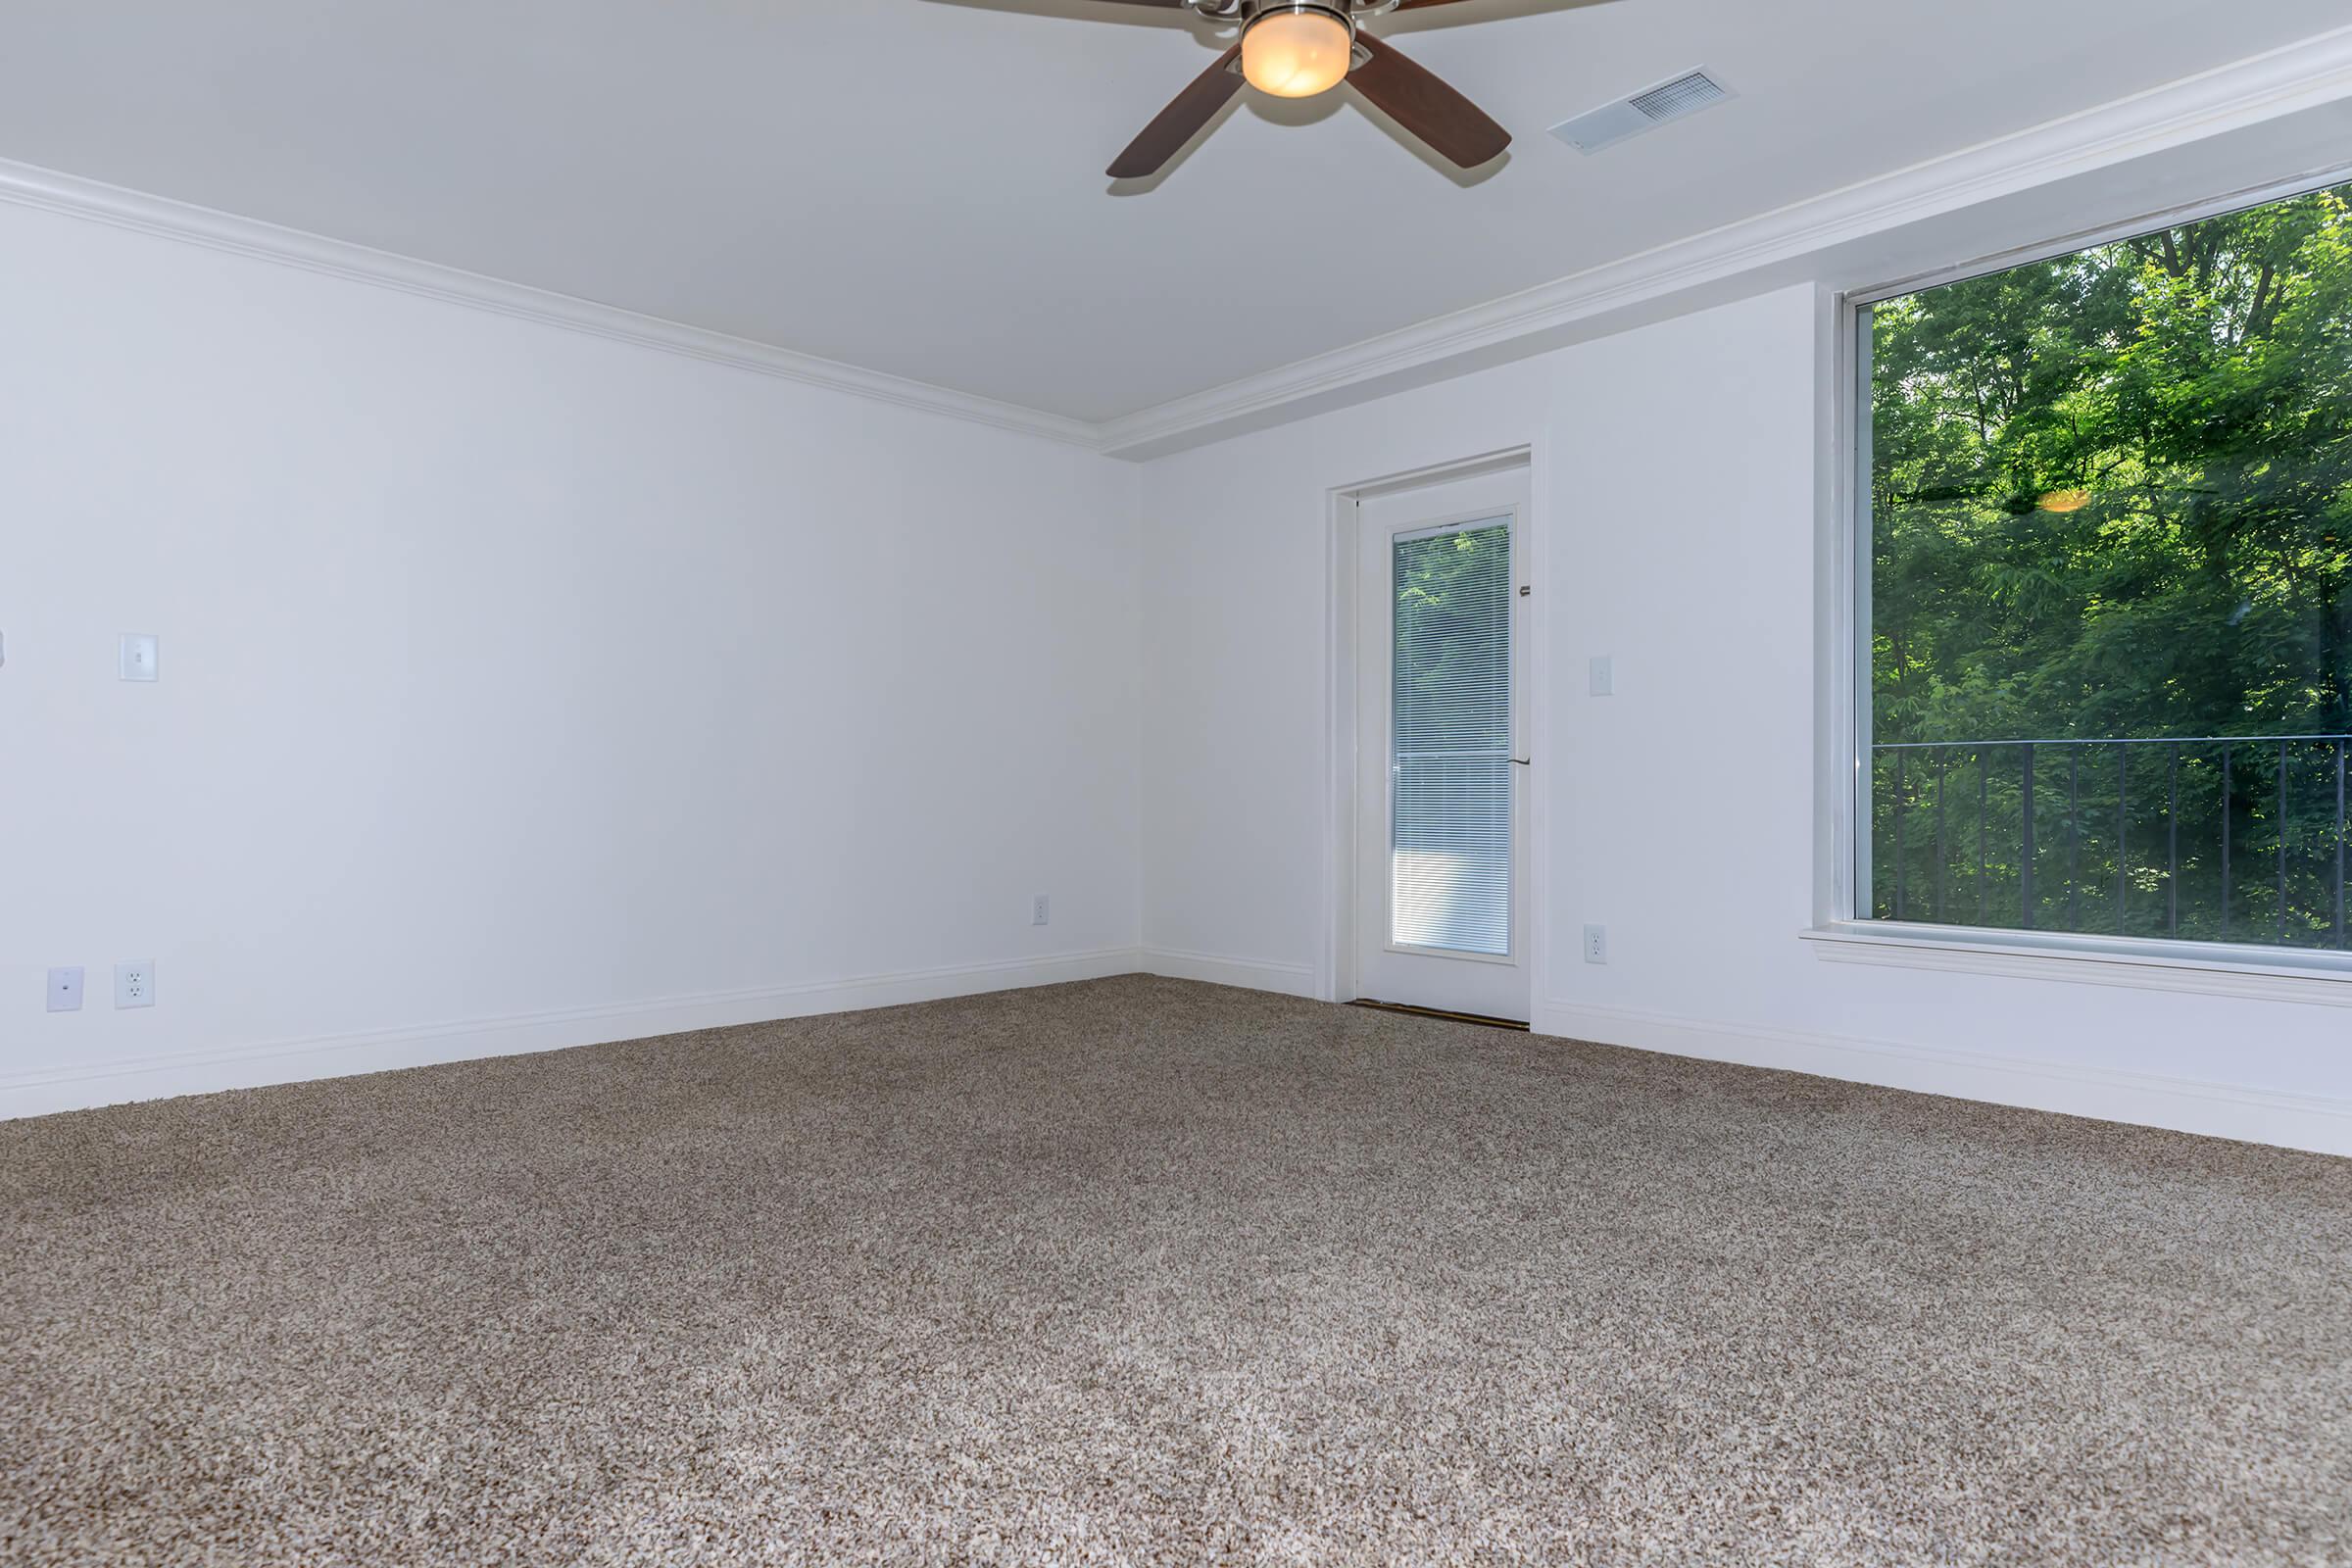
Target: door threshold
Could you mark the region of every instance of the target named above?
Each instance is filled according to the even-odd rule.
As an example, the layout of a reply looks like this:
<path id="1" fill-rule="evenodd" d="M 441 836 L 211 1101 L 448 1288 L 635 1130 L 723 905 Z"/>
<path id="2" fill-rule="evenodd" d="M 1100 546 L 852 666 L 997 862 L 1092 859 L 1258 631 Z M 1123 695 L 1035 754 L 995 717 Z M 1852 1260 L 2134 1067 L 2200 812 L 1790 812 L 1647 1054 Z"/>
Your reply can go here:
<path id="1" fill-rule="evenodd" d="M 1468 1024 L 1516 1032 L 1532 1032 L 1528 1022 L 1477 1014 L 1357 998 L 1348 1005 L 1394 1013 Z"/>

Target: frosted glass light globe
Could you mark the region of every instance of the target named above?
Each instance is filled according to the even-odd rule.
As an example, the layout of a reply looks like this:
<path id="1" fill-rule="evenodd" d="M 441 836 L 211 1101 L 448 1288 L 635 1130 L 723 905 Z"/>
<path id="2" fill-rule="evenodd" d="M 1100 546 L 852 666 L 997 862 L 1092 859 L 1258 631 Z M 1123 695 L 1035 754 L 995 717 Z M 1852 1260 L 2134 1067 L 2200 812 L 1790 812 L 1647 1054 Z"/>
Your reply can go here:
<path id="1" fill-rule="evenodd" d="M 1331 90 L 1347 77 L 1350 65 L 1352 37 L 1347 24 L 1326 12 L 1310 10 L 1264 14 L 1249 26 L 1242 40 L 1242 71 L 1250 84 L 1272 95 L 1290 98 L 1306 98 Z"/>

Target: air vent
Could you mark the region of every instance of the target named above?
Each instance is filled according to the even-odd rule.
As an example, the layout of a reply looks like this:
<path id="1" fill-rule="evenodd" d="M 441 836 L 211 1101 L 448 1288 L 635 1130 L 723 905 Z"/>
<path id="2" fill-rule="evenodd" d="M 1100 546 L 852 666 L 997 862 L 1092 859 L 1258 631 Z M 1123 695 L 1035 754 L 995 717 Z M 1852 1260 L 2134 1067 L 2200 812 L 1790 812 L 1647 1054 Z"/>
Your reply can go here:
<path id="1" fill-rule="evenodd" d="M 1693 70 L 1552 127 L 1550 134 L 1589 155 L 1667 122 L 1683 118 L 1735 96 L 1721 80 L 1703 70 Z"/>
<path id="2" fill-rule="evenodd" d="M 1665 122 L 1724 100 L 1728 96 L 1724 88 L 1703 72 L 1692 72 L 1660 86 L 1634 96 L 1629 103 L 1654 122 Z"/>

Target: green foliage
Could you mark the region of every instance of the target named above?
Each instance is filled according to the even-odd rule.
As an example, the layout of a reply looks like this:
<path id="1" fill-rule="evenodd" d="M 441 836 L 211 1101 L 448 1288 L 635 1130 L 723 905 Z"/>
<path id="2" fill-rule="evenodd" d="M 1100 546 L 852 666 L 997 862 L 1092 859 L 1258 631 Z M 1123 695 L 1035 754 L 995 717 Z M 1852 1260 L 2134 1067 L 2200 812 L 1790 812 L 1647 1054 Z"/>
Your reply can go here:
<path id="1" fill-rule="evenodd" d="M 2352 211 L 2337 191 L 2318 193 L 1923 292 L 1878 307 L 1872 331 L 1873 742 L 1936 745 L 1934 750 L 1874 754 L 1873 904 L 1882 917 L 2337 945 L 2340 752 L 2335 742 L 2114 747 L 2092 741 L 2343 735 L 2352 729 Z M 2033 853 L 2028 855 L 2027 749 L 1975 742 L 2068 742 L 2033 750 Z"/>
<path id="2" fill-rule="evenodd" d="M 1395 740 L 1400 752 L 1507 752 L 1510 737 L 1507 643 L 1496 632 L 1509 626 L 1511 579 L 1509 528 L 1497 524 L 1403 540 L 1394 546 L 1395 617 L 1393 678 Z"/>

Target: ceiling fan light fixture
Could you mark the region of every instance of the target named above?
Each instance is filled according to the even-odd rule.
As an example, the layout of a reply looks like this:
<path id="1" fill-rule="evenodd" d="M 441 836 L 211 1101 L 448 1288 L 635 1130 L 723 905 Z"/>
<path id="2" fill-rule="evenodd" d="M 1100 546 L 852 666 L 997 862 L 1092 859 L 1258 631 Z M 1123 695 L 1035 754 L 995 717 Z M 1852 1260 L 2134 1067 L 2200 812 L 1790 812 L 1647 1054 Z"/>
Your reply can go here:
<path id="1" fill-rule="evenodd" d="M 1151 178 L 1160 173 L 1225 110 L 1247 82 L 1271 95 L 1310 98 L 1346 83 L 1399 129 L 1459 170 L 1477 170 L 1499 158 L 1510 145 L 1510 133 L 1455 89 L 1358 24 L 1359 20 L 1450 3 L 1454 0 L 1124 0 L 1191 12 L 1199 20 L 1221 28 L 1239 23 L 1241 33 L 1145 127 L 1104 172 L 1115 180 Z"/>
<path id="2" fill-rule="evenodd" d="M 1289 98 L 1310 98 L 1332 89 L 1345 80 L 1352 65 L 1353 25 L 1343 11 L 1311 0 L 1289 0 L 1260 10 L 1247 24 L 1241 43 L 1243 74 L 1251 86 L 1272 95 Z"/>

